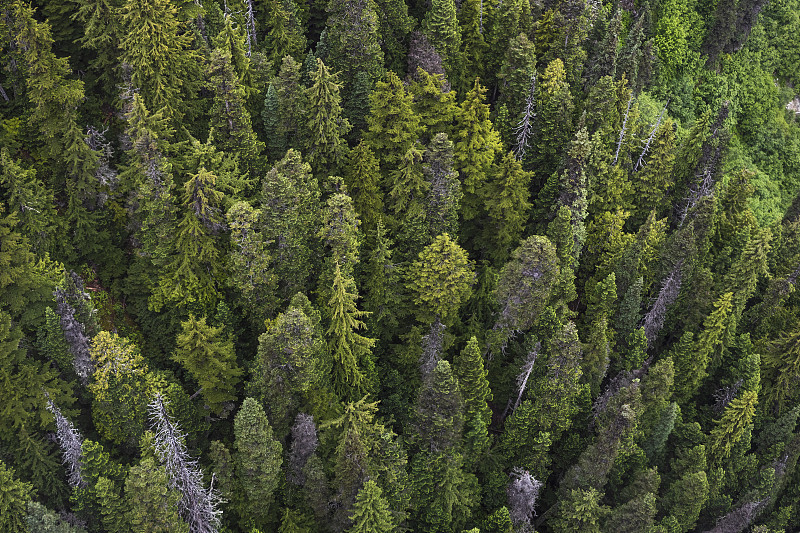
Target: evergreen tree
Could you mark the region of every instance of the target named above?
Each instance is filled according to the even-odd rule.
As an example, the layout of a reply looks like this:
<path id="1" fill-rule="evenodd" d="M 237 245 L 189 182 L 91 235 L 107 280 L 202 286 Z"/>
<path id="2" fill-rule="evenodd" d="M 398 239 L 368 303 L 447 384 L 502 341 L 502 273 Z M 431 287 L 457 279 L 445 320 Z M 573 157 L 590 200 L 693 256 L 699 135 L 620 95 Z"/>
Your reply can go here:
<path id="1" fill-rule="evenodd" d="M 268 87 L 265 95 L 262 114 L 262 119 L 267 137 L 266 146 L 268 161 L 277 161 L 281 159 L 286 151 L 287 143 L 285 134 L 280 128 L 281 124 L 280 113 L 280 105 L 275 83 L 271 82 Z"/>
<path id="2" fill-rule="evenodd" d="M 483 358 L 477 340 L 473 335 L 461 352 L 454 357 L 453 367 L 465 405 L 464 449 L 466 462 L 475 466 L 488 448 L 490 443 L 488 428 L 491 421 L 491 410 L 488 404 L 492 399 L 492 395 L 484 366 Z"/>
<path id="3" fill-rule="evenodd" d="M 224 403 L 235 400 L 235 388 L 242 373 L 236 364 L 232 340 L 223 338 L 223 328 L 207 325 L 205 317 L 197 319 L 191 314 L 188 320 L 181 324 L 182 332 L 177 335 L 174 359 L 184 367 L 198 384 L 208 407 L 214 414 L 220 414 Z"/>
<path id="4" fill-rule="evenodd" d="M 456 93 L 451 90 L 442 74 L 431 74 L 418 66 L 412 82 L 408 88 L 408 92 L 413 98 L 413 110 L 419 117 L 425 133 L 423 139 L 426 143 L 438 133 L 445 133 L 452 138 L 454 129 L 454 121 L 458 113 L 459 109 L 456 103 Z"/>
<path id="5" fill-rule="evenodd" d="M 370 313 L 368 318 L 369 330 L 373 332 L 381 339 L 398 325 L 401 283 L 400 285 L 400 268 L 392 259 L 394 253 L 393 248 L 393 243 L 386 234 L 386 230 L 381 217 L 378 221 L 374 239 L 374 245 L 365 268 L 365 274 L 363 286 L 364 294 L 364 310 Z"/>
<path id="6" fill-rule="evenodd" d="M 329 347 L 333 360 L 333 389 L 343 398 L 352 398 L 374 390 L 374 366 L 371 350 L 376 340 L 359 335 L 356 331 L 366 326 L 360 319 L 366 312 L 358 310 L 355 303 L 358 297 L 352 278 L 343 274 L 338 261 L 336 261 L 331 294 L 328 304 L 328 311 L 330 318 L 330 325 L 326 333 L 329 340 Z"/>
<path id="7" fill-rule="evenodd" d="M 536 92 L 537 114 L 534 124 L 534 136 L 537 140 L 536 152 L 531 162 L 539 183 L 543 183 L 545 179 L 558 169 L 561 154 L 568 141 L 572 136 L 572 121 L 573 103 L 567 80 L 563 62 L 558 58 L 547 65 Z"/>
<path id="8" fill-rule="evenodd" d="M 273 437 L 272 429 L 261 405 L 252 398 L 246 398 L 234 420 L 235 446 L 234 458 L 236 478 L 240 488 L 241 500 L 237 503 L 242 525 L 261 526 L 267 518 L 272 497 L 280 479 L 283 449 L 281 443 Z"/>
<path id="9" fill-rule="evenodd" d="M 189 533 L 189 526 L 179 517 L 177 504 L 181 497 L 180 493 L 176 490 L 168 488 L 168 481 L 165 469 L 156 463 L 152 457 L 146 457 L 138 464 L 131 467 L 125 482 L 125 497 L 130 507 L 126 514 L 125 519 L 130 525 L 131 531 L 135 533 L 156 532 L 168 532 Z M 121 523 L 115 525 L 121 528 Z"/>
<path id="10" fill-rule="evenodd" d="M 781 333 L 778 337 L 767 344 L 763 362 L 764 369 L 765 394 L 769 406 L 775 408 L 779 414 L 787 408 L 787 403 L 797 395 L 791 384 L 800 374 L 800 329 L 795 325 L 790 332 Z"/>
<path id="11" fill-rule="evenodd" d="M 380 169 L 378 160 L 366 142 L 362 141 L 349 152 L 349 163 L 346 167 L 344 176 L 346 185 L 352 199 L 353 205 L 363 225 L 362 234 L 369 238 L 374 234 L 382 217 L 383 205 L 383 199 L 379 188 L 380 180 Z"/>
<path id="12" fill-rule="evenodd" d="M 353 510 L 353 514 L 350 518 L 353 522 L 352 528 L 347 529 L 348 533 L 391 533 L 396 529 L 387 501 L 383 498 L 381 488 L 372 480 L 368 480 L 358 493 Z"/>
<path id="13" fill-rule="evenodd" d="M 370 95 L 370 102 L 371 112 L 367 120 L 369 130 L 364 137 L 365 142 L 380 159 L 382 172 L 385 178 L 393 170 L 398 168 L 409 149 L 413 147 L 422 132 L 419 116 L 413 111 L 413 98 L 406 91 L 400 79 L 392 72 L 387 72 L 385 81 L 377 82 L 375 89 Z"/>
<path id="14" fill-rule="evenodd" d="M 383 71 L 384 55 L 380 45 L 379 22 L 376 12 L 376 4 L 374 0 L 360 0 L 353 2 L 342 0 L 330 0 L 327 5 L 328 19 L 326 27 L 326 40 L 328 56 L 324 58 L 335 72 L 340 72 L 343 80 L 353 80 L 357 72 L 364 72 L 374 82 L 379 80 Z"/>
<path id="15" fill-rule="evenodd" d="M 484 235 L 481 240 L 498 263 L 505 261 L 510 254 L 512 246 L 519 241 L 527 222 L 531 205 L 529 201 L 529 187 L 531 174 L 523 170 L 522 165 L 514 156 L 513 152 L 508 152 L 502 158 L 498 165 L 493 168 L 486 187 L 485 198 L 485 209 L 490 222 L 485 227 Z"/>
<path id="16" fill-rule="evenodd" d="M 487 198 L 486 183 L 495 159 L 502 148 L 499 133 L 494 129 L 489 117 L 489 108 L 485 101 L 486 89 L 475 80 L 474 86 L 466 95 L 456 116 L 455 139 L 455 165 L 461 176 L 464 192 L 464 198 L 461 216 L 467 220 L 475 218 L 483 212 Z"/>
<path id="17" fill-rule="evenodd" d="M 359 230 L 360 221 L 350 198 L 342 188 L 342 192 L 333 193 L 328 199 L 322 217 L 322 225 L 317 235 L 323 243 L 328 253 L 324 263 L 323 270 L 318 281 L 318 291 L 321 302 L 327 302 L 330 298 L 334 276 L 335 265 L 338 265 L 345 277 L 352 277 L 360 258 L 361 234 Z M 341 182 L 337 181 L 337 187 L 341 187 Z"/>
<path id="18" fill-rule="evenodd" d="M 520 119 L 524 110 L 526 101 L 531 91 L 531 87 L 537 77 L 535 47 L 526 34 L 522 33 L 517 36 L 513 37 L 508 46 L 502 66 L 498 74 L 501 95 L 498 102 L 507 106 L 509 115 L 515 122 Z"/>
<path id="19" fill-rule="evenodd" d="M 280 147 L 284 145 L 292 148 L 300 149 L 302 140 L 300 135 L 306 109 L 306 92 L 301 82 L 301 64 L 294 60 L 290 55 L 283 57 L 277 77 L 274 81 L 277 103 L 277 133 L 281 140 Z M 286 155 L 279 152 L 279 157 Z"/>
<path id="20" fill-rule="evenodd" d="M 166 259 L 158 284 L 150 298 L 149 305 L 153 310 L 158 311 L 168 304 L 176 304 L 183 306 L 193 305 L 203 310 L 215 308 L 219 293 L 218 289 L 222 283 L 222 271 L 219 261 L 219 251 L 216 241 L 215 235 L 222 227 L 223 216 L 220 210 L 224 194 L 217 188 L 217 176 L 202 168 L 185 183 L 182 203 L 184 212 L 171 243 L 171 254 Z"/>
<path id="21" fill-rule="evenodd" d="M 317 59 L 316 69 L 312 75 L 313 85 L 306 90 L 308 105 L 304 127 L 306 132 L 305 139 L 305 148 L 307 159 L 316 174 L 332 174 L 341 167 L 345 160 L 347 147 L 344 139 L 351 127 L 347 119 L 342 117 L 341 98 L 339 94 L 340 86 L 337 82 L 337 75 L 330 72 L 321 59 Z"/>
<path id="22" fill-rule="evenodd" d="M 408 7 L 405 0 L 375 0 L 375 9 L 377 16 L 380 41 L 387 68 L 393 71 L 399 75 L 404 69 L 406 56 L 408 51 L 409 35 L 414 27 L 415 22 L 408 12 Z"/>
<path id="23" fill-rule="evenodd" d="M 431 238 L 444 233 L 451 234 L 458 234 L 458 209 L 461 196 L 460 185 L 456 173 L 453 169 L 453 144 L 444 133 L 439 133 L 433 137 L 423 157 L 423 173 L 428 183 L 427 210 L 426 217 L 429 234 Z"/>
<path id="24" fill-rule="evenodd" d="M 461 29 L 458 23 L 455 0 L 433 0 L 430 8 L 422 22 L 422 29 L 424 34 L 442 58 L 445 69 L 450 78 L 454 80 L 460 79 L 461 61 L 460 57 L 461 41 Z"/>
<path id="25" fill-rule="evenodd" d="M 33 487 L 29 484 L 18 480 L 14 478 L 14 470 L 7 468 L 4 463 L 0 460 L 0 486 L 2 486 L 0 493 L 0 525 L 3 531 L 10 533 L 27 533 L 28 529 L 26 525 L 26 511 L 31 495 Z"/>
<path id="26" fill-rule="evenodd" d="M 246 105 L 246 90 L 233 68 L 231 57 L 228 52 L 217 49 L 212 52 L 206 72 L 206 87 L 213 92 L 214 97 L 210 112 L 211 116 L 210 125 L 214 132 L 214 138 L 219 149 L 227 153 L 237 155 L 244 169 L 255 175 L 260 169 L 259 159 L 264 147 L 263 143 L 257 140 L 252 124 L 251 117 Z"/>
<path id="27" fill-rule="evenodd" d="M 440 321 L 446 324 L 453 322 L 462 303 L 469 298 L 475 279 L 475 275 L 464 250 L 451 240 L 447 233 L 439 236 L 419 254 L 418 258 L 409 268 L 407 275 L 407 285 L 413 294 L 413 301 L 417 308 L 418 319 L 426 323 Z"/>
<path id="28" fill-rule="evenodd" d="M 269 0 L 264 11 L 264 22 L 265 34 L 264 49 L 268 51 L 268 59 L 276 66 L 288 56 L 300 58 L 305 50 L 307 45 L 301 20 L 299 16 L 297 3 L 293 0 Z"/>
<path id="29" fill-rule="evenodd" d="M 717 460 L 723 460 L 729 457 L 735 444 L 740 441 L 752 422 L 757 402 L 757 391 L 744 390 L 738 397 L 731 401 L 725 409 L 722 417 L 710 434 L 709 456 Z"/>
<path id="30" fill-rule="evenodd" d="M 485 35 L 484 23 L 488 20 L 489 2 L 485 3 L 481 0 L 466 0 L 460 5 L 459 20 L 461 32 L 461 42 L 462 46 L 461 57 L 463 59 L 462 80 L 453 80 L 464 88 L 469 87 L 476 77 L 483 78 L 482 74 L 485 72 L 485 58 L 489 49 Z"/>
<path id="31" fill-rule="evenodd" d="M 130 69 L 130 84 L 143 95 L 147 106 L 151 109 L 162 110 L 166 118 L 177 124 L 187 109 L 185 99 L 194 93 L 199 77 L 197 55 L 190 47 L 191 36 L 183 31 L 176 7 L 166 0 L 148 0 L 144 2 L 126 0 L 119 11 L 121 31 L 120 48 L 122 52 L 120 58 Z"/>
<path id="32" fill-rule="evenodd" d="M 317 257 L 317 244 L 314 230 L 319 227 L 319 214 L 321 210 L 319 204 L 320 193 L 317 180 L 312 176 L 310 166 L 303 161 L 299 152 L 290 149 L 286 154 L 264 178 L 261 195 L 261 214 L 262 234 L 274 243 L 270 248 L 274 250 L 275 264 L 275 273 L 282 282 L 279 292 L 282 299 L 287 299 L 298 292 L 305 291 L 314 265 L 312 260 Z"/>

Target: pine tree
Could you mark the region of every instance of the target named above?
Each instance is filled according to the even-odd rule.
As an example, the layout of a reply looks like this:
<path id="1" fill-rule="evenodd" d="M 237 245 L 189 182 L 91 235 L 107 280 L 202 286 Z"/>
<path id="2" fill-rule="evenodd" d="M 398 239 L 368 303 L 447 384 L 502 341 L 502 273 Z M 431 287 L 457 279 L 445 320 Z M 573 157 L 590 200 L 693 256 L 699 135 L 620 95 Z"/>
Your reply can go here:
<path id="1" fill-rule="evenodd" d="M 305 91 L 308 105 L 304 127 L 306 132 L 305 137 L 305 151 L 308 161 L 316 174 L 334 174 L 343 164 L 346 157 L 347 146 L 344 139 L 351 127 L 349 122 L 342 115 L 341 98 L 339 93 L 340 87 L 337 75 L 330 72 L 321 59 L 316 59 L 316 71 L 312 75 L 313 85 Z"/>
<path id="2" fill-rule="evenodd" d="M 125 517 L 133 533 L 158 532 L 167 532 L 188 533 L 190 526 L 179 517 L 177 505 L 182 496 L 176 489 L 167 489 L 168 479 L 164 467 L 156 464 L 154 458 L 146 457 L 138 464 L 131 467 L 125 482 L 125 497 L 130 507 Z"/>
<path id="3" fill-rule="evenodd" d="M 119 11 L 120 25 L 122 30 L 120 43 L 121 59 L 130 69 L 130 84 L 141 93 L 149 109 L 163 110 L 165 117 L 177 124 L 187 109 L 185 101 L 187 96 L 193 94 L 199 77 L 196 52 L 190 48 L 191 35 L 182 31 L 182 25 L 178 18 L 177 8 L 166 0 L 148 0 L 144 2 L 126 0 Z"/>
<path id="4" fill-rule="evenodd" d="M 455 155 L 456 168 L 460 173 L 464 191 L 464 198 L 462 210 L 462 217 L 468 220 L 478 217 L 484 210 L 487 198 L 486 184 L 496 157 L 502 148 L 500 137 L 489 119 L 489 107 L 485 102 L 486 88 L 481 86 L 476 79 L 473 88 L 467 93 L 456 117 Z"/>
<path id="5" fill-rule="evenodd" d="M 350 518 L 353 522 L 352 528 L 347 529 L 348 533 L 392 533 L 396 528 L 386 499 L 382 496 L 382 492 L 374 480 L 368 480 L 358 494 L 353 509 L 353 513 Z"/>
<path id="6" fill-rule="evenodd" d="M 419 254 L 418 259 L 409 267 L 406 284 L 413 293 L 413 301 L 417 308 L 418 318 L 425 323 L 430 323 L 438 320 L 446 324 L 452 323 L 461 305 L 468 299 L 475 281 L 475 275 L 466 252 L 450 239 L 449 235 L 444 234 L 439 236 Z"/>
<path id="7" fill-rule="evenodd" d="M 197 319 L 191 314 L 188 320 L 181 323 L 182 331 L 177 335 L 174 359 L 181 364 L 198 384 L 205 402 L 212 413 L 218 414 L 222 411 L 224 403 L 235 400 L 235 388 L 243 371 L 236 364 L 232 340 L 223 338 L 223 328 L 207 325 L 205 317 Z"/>
<path id="8" fill-rule="evenodd" d="M 28 533 L 28 529 L 26 526 L 26 510 L 31 497 L 33 487 L 28 483 L 16 480 L 14 477 L 14 470 L 6 467 L 5 463 L 0 460 L 0 486 L 3 488 L 0 491 L 0 526 L 4 532 L 13 533 Z"/>
<path id="9" fill-rule="evenodd" d="M 280 478 L 283 448 L 280 442 L 273 437 L 272 429 L 260 404 L 252 398 L 246 398 L 234 420 L 235 444 L 234 460 L 241 499 L 238 503 L 239 513 L 243 525 L 262 527 L 268 515 L 272 496 L 278 485 Z"/>
<path id="10" fill-rule="evenodd" d="M 353 398 L 374 390 L 374 366 L 371 349 L 375 344 L 376 340 L 359 335 L 356 331 L 366 326 L 360 319 L 366 312 L 358 310 L 356 304 L 358 296 L 353 279 L 343 274 L 338 260 L 335 266 L 331 295 L 328 304 L 328 313 L 330 317 L 330 325 L 326 333 L 329 340 L 329 349 L 333 359 L 333 389 L 343 398 Z"/>

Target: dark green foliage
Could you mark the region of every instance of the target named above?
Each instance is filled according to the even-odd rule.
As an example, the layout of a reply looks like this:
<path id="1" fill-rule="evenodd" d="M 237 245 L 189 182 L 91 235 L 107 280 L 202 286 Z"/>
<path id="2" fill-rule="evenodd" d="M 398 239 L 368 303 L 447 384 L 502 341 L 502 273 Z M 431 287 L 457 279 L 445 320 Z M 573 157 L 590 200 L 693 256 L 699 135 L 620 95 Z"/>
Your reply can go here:
<path id="1" fill-rule="evenodd" d="M 14 470 L 7 468 L 5 464 L 0 461 L 0 482 L 2 485 L 2 491 L 0 491 L 0 525 L 4 531 L 11 533 L 27 533 L 28 529 L 26 523 L 26 513 L 32 490 L 32 485 L 15 479 L 14 474 Z"/>

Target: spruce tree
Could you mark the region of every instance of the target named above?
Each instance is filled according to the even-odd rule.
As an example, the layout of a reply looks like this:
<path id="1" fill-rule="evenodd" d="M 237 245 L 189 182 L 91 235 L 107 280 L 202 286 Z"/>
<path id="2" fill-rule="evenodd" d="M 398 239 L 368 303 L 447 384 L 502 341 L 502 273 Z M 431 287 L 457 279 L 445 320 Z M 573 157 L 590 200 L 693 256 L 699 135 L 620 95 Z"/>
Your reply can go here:
<path id="1" fill-rule="evenodd" d="M 268 58 L 276 67 L 287 55 L 300 59 L 306 48 L 307 44 L 297 6 L 294 0 L 269 0 L 266 4 L 264 11 L 264 23 L 265 33 L 264 50 L 268 51 Z"/>
<path id="2" fill-rule="evenodd" d="M 508 46 L 502 66 L 498 74 L 501 96 L 498 101 L 502 105 L 506 105 L 511 118 L 515 123 L 521 119 L 525 104 L 537 75 L 536 66 L 535 46 L 528 38 L 526 34 L 522 33 L 517 36 L 513 37 Z"/>
<path id="3" fill-rule="evenodd" d="M 491 421 L 491 410 L 488 403 L 492 400 L 492 396 L 482 355 L 477 339 L 473 335 L 461 352 L 454 357 L 453 367 L 465 405 L 464 448 L 465 459 L 468 464 L 476 465 L 489 446 L 490 442 L 488 427 Z"/>
<path id="4" fill-rule="evenodd" d="M 412 82 L 409 86 L 408 92 L 413 98 L 413 110 L 420 117 L 420 122 L 424 129 L 425 134 L 422 140 L 426 143 L 438 133 L 445 133 L 452 138 L 454 130 L 454 121 L 458 113 L 459 109 L 456 103 L 456 96 L 455 91 L 451 90 L 441 74 L 432 74 L 418 67 Z"/>
<path id="5" fill-rule="evenodd" d="M 215 414 L 220 414 L 224 403 L 235 400 L 235 388 L 243 371 L 237 367 L 232 339 L 223 337 L 223 328 L 207 325 L 205 317 L 197 319 L 191 314 L 188 320 L 181 323 L 182 331 L 177 335 L 174 359 L 184 367 L 198 384 L 207 406 Z"/>
<path id="6" fill-rule="evenodd" d="M 371 349 L 375 344 L 375 340 L 360 335 L 355 331 L 365 328 L 365 324 L 359 319 L 367 313 L 356 308 L 358 295 L 352 277 L 343 274 L 339 262 L 336 260 L 330 299 L 328 303 L 328 314 L 330 318 L 330 325 L 326 332 L 329 342 L 329 349 L 333 360 L 332 379 L 334 389 L 340 397 L 352 399 L 374 390 L 374 366 Z"/>
<path id="7" fill-rule="evenodd" d="M 439 320 L 446 325 L 453 322 L 462 303 L 466 301 L 471 293 L 475 279 L 475 275 L 466 252 L 450 239 L 449 235 L 445 234 L 439 236 L 419 254 L 418 259 L 411 264 L 407 273 L 407 285 L 413 293 L 413 301 L 416 306 L 418 318 L 426 324 Z"/>
<path id="8" fill-rule="evenodd" d="M 292 148 L 300 149 L 302 140 L 301 136 L 302 126 L 306 109 L 306 92 L 301 82 L 301 64 L 294 60 L 290 55 L 283 57 L 279 71 L 274 83 L 277 101 L 277 134 L 285 145 Z M 285 156 L 280 152 L 279 157 Z"/>
<path id="9" fill-rule="evenodd" d="M 484 211 L 488 196 L 486 185 L 495 159 L 502 148 L 499 134 L 494 128 L 489 118 L 489 107 L 485 102 L 486 89 L 476 79 L 472 89 L 467 93 L 456 117 L 455 135 L 455 165 L 461 176 L 464 192 L 464 198 L 462 206 L 462 217 L 468 220 L 478 217 Z"/>
<path id="10" fill-rule="evenodd" d="M 364 297 L 364 310 L 370 313 L 368 318 L 369 330 L 375 333 L 377 337 L 383 338 L 391 333 L 398 324 L 399 307 L 401 296 L 400 267 L 392 258 L 394 254 L 393 243 L 387 234 L 382 218 L 378 222 L 373 241 L 374 245 L 366 263 L 363 285 Z"/>
<path id="11" fill-rule="evenodd" d="M 532 157 L 531 164 L 541 185 L 547 177 L 557 170 L 560 163 L 560 155 L 572 134 L 572 119 L 573 105 L 572 98 L 567 81 L 563 62 L 559 59 L 554 59 L 546 68 L 540 82 L 538 83 L 536 95 L 537 115 L 534 125 L 534 136 L 537 140 L 536 151 Z"/>
<path id="12" fill-rule="evenodd" d="M 130 507 L 126 514 L 125 519 L 130 525 L 131 531 L 135 533 L 156 532 L 168 532 L 189 533 L 189 525 L 181 519 L 177 511 L 177 504 L 181 497 L 180 493 L 174 489 L 168 489 L 168 480 L 164 467 L 155 463 L 154 457 L 144 457 L 140 463 L 131 467 L 125 482 L 125 497 Z"/>
<path id="13" fill-rule="evenodd" d="M 461 197 L 461 190 L 457 175 L 453 168 L 453 144 L 444 133 L 439 133 L 432 138 L 423 157 L 423 173 L 428 183 L 428 192 L 426 204 L 426 218 L 430 239 L 443 233 L 458 234 L 458 210 Z"/>
<path id="14" fill-rule="evenodd" d="M 357 72 L 364 72 L 374 82 L 380 79 L 383 70 L 384 54 L 380 45 L 379 25 L 375 0 L 358 0 L 354 2 L 343 0 L 330 0 L 327 5 L 328 19 L 326 29 L 326 40 L 328 56 L 324 58 L 335 72 L 340 72 L 343 80 L 353 80 Z"/>
<path id="15" fill-rule="evenodd" d="M 372 480 L 368 480 L 359 492 L 354 505 L 351 518 L 353 525 L 346 531 L 350 533 L 392 533 L 396 528 L 386 500 L 382 495 L 381 488 Z"/>
<path id="16" fill-rule="evenodd" d="M 185 101 L 188 95 L 193 94 L 199 78 L 197 55 L 190 47 L 191 36 L 183 31 L 176 7 L 166 0 L 147 0 L 143 2 L 126 0 L 119 11 L 122 34 L 120 41 L 121 60 L 130 67 L 130 84 L 141 93 L 149 109 L 163 110 L 165 117 L 177 124 L 187 109 Z"/>
<path id="17" fill-rule="evenodd" d="M 458 23 L 455 0 L 433 0 L 431 6 L 422 22 L 422 31 L 441 57 L 448 77 L 454 80 L 459 80 L 462 63 L 460 56 L 461 42 L 461 29 Z"/>
<path id="18" fill-rule="evenodd" d="M 346 185 L 352 199 L 353 205 L 363 225 L 362 234 L 368 239 L 372 238 L 382 217 L 383 205 L 383 198 L 379 187 L 381 178 L 379 163 L 374 153 L 365 142 L 361 141 L 356 147 L 351 150 L 349 156 L 344 175 Z"/>
<path id="19" fill-rule="evenodd" d="M 375 0 L 375 9 L 378 21 L 378 28 L 381 46 L 387 67 L 399 75 L 404 69 L 406 56 L 408 51 L 409 35 L 416 24 L 408 12 L 408 7 L 405 0 Z"/>
<path id="20" fill-rule="evenodd" d="M 263 527 L 267 518 L 273 494 L 279 484 L 281 468 L 283 447 L 279 441 L 274 438 L 272 429 L 261 405 L 252 398 L 246 398 L 234 420 L 235 448 L 233 456 L 237 481 L 239 488 L 239 498 L 237 502 L 241 525 Z"/>
<path id="21" fill-rule="evenodd" d="M 347 119 L 342 117 L 341 97 L 339 93 L 340 85 L 336 74 L 332 74 L 321 59 L 316 59 L 316 68 L 312 75 L 313 85 L 306 90 L 306 96 L 308 103 L 304 125 L 305 133 L 304 137 L 305 141 L 304 148 L 307 159 L 315 173 L 319 175 L 334 174 L 343 164 L 346 157 L 347 146 L 344 139 L 351 127 Z"/>
<path id="22" fill-rule="evenodd" d="M 3 488 L 0 492 L 0 526 L 4 532 L 13 533 L 28 533 L 28 529 L 26 523 L 26 510 L 31 497 L 33 487 L 28 483 L 17 480 L 14 476 L 15 472 L 0 461 L 0 484 Z"/>
<path id="23" fill-rule="evenodd" d="M 485 210 L 490 223 L 485 225 L 484 233 L 481 237 L 481 247 L 489 250 L 492 256 L 498 264 L 504 262 L 510 254 L 512 246 L 517 243 L 526 226 L 531 205 L 529 201 L 531 174 L 523 170 L 522 166 L 512 152 L 507 152 L 491 171 L 485 191 Z"/>
<path id="24" fill-rule="evenodd" d="M 279 161 L 285 153 L 287 147 L 285 134 L 280 130 L 280 106 L 278 96 L 274 81 L 270 83 L 265 94 L 262 115 L 262 119 L 267 137 L 266 148 L 269 162 Z"/>

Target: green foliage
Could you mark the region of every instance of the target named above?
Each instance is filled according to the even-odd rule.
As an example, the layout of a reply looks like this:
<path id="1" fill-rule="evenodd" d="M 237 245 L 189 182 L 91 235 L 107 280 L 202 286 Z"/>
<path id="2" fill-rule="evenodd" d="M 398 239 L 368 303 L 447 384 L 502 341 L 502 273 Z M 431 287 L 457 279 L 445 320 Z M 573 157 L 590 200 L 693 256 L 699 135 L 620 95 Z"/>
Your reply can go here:
<path id="1" fill-rule="evenodd" d="M 461 305 L 469 298 L 476 278 L 466 252 L 450 239 L 450 235 L 444 234 L 439 236 L 419 254 L 418 259 L 411 264 L 407 273 L 407 284 L 413 295 L 413 300 L 419 320 L 428 323 L 438 320 L 446 324 L 452 322 Z"/>
<path id="2" fill-rule="evenodd" d="M 274 438 L 272 429 L 261 405 L 252 398 L 246 398 L 234 420 L 235 450 L 233 455 L 239 498 L 237 498 L 240 520 L 243 525 L 262 527 L 267 517 L 273 494 L 279 484 L 283 448 L 280 442 Z"/>
<path id="3" fill-rule="evenodd" d="M 237 366 L 233 343 L 230 339 L 223 336 L 223 327 L 214 327 L 207 324 L 204 316 L 198 320 L 191 314 L 189 319 L 181 324 L 182 331 L 177 335 L 174 359 L 183 366 L 197 383 L 208 408 L 215 414 L 219 414 L 223 408 L 223 404 L 235 400 L 235 388 L 242 373 L 241 369 Z"/>
<path id="4" fill-rule="evenodd" d="M 390 533 L 395 530 L 395 526 L 393 522 L 393 518 L 389 510 L 388 502 L 383 498 L 381 489 L 373 480 L 369 480 L 363 486 L 356 499 L 351 518 L 353 524 L 347 533 L 372 533 L 385 532 Z"/>
<path id="5" fill-rule="evenodd" d="M 32 486 L 28 483 L 17 480 L 14 476 L 14 470 L 7 468 L 5 464 L 0 461 L 0 506 L 0 525 L 3 531 L 10 533 L 27 533 L 26 513 L 32 490 Z"/>
<path id="6" fill-rule="evenodd" d="M 125 482 L 125 496 L 130 508 L 125 518 L 130 523 L 131 529 L 134 533 L 155 532 L 166 532 L 170 531 L 188 533 L 189 527 L 187 523 L 182 520 L 177 511 L 177 504 L 182 496 L 178 490 L 168 488 L 168 480 L 166 472 L 163 466 L 157 464 L 152 457 L 146 457 L 137 465 L 131 467 Z"/>

